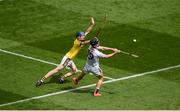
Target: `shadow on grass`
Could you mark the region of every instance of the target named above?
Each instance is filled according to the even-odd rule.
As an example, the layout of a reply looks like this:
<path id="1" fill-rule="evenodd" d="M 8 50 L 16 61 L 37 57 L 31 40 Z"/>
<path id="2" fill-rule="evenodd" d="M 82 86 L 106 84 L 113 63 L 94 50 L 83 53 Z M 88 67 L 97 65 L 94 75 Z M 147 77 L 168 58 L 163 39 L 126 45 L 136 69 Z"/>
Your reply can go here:
<path id="1" fill-rule="evenodd" d="M 88 89 L 81 89 L 73 91 L 75 93 L 88 93 L 92 94 L 94 90 L 95 89 L 90 88 L 86 88 Z"/>
<path id="2" fill-rule="evenodd" d="M 72 92 L 77 93 L 86 93 L 93 94 L 93 93 L 95 89 L 93 88 L 88 88 L 84 89 L 80 89 Z M 109 91 L 108 91 L 104 89 L 100 90 L 101 94 L 102 93 L 115 94 L 117 92 Z"/>
<path id="3" fill-rule="evenodd" d="M 51 77 L 50 78 L 47 82 L 44 83 L 46 84 L 52 84 L 53 83 L 60 84 L 58 78 L 59 78 L 64 74 L 61 73 L 57 73 L 59 74 L 56 74 Z M 72 82 L 71 81 L 71 78 L 69 77 L 70 78 L 66 78 L 65 81 L 62 85 L 68 83 Z"/>

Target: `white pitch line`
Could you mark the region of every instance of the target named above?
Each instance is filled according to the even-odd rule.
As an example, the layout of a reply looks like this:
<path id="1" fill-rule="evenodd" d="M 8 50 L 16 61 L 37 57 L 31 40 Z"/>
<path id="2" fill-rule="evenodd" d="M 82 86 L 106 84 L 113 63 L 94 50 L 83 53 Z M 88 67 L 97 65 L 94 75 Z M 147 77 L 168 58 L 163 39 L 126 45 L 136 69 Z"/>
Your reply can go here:
<path id="1" fill-rule="evenodd" d="M 1 49 L 0 48 L 0 52 L 2 52 L 13 55 L 21 57 L 32 60 L 44 63 L 56 66 L 60 65 L 52 62 L 51 62 L 40 59 L 28 56 L 21 54 L 20 54 L 13 52 Z M 105 76 L 104 77 L 104 78 L 112 80 L 113 78 Z"/>
<path id="2" fill-rule="evenodd" d="M 56 95 L 70 92 L 75 91 L 81 89 L 87 88 L 97 85 L 95 84 L 89 84 L 91 85 L 82 86 L 77 88 L 61 91 L 57 92 L 44 95 L 40 96 L 33 97 L 25 99 L 20 100 L 13 102 L 5 103 L 0 105 L 0 107 L 5 106 L 11 105 L 24 102 L 32 100 L 40 99 L 43 98 Z M 125 80 L 132 78 L 138 77 L 146 75 L 155 73 L 164 71 L 173 69 L 178 68 L 180 67 L 180 65 L 175 65 L 177 66 L 173 66 L 169 67 L 156 70 L 152 71 L 150 71 L 142 73 L 137 74 L 130 76 L 119 78 L 106 81 L 103 82 L 103 84 L 111 83 L 113 82 Z"/>
<path id="3" fill-rule="evenodd" d="M 14 55 L 28 59 L 40 62 L 52 65 L 57 66 L 58 64 L 50 62 L 43 60 L 35 58 L 28 56 L 16 53 L 9 51 L 1 49 L 0 48 L 0 52 L 3 52 L 9 54 Z"/>
<path id="4" fill-rule="evenodd" d="M 161 72 L 173 69 L 178 68 L 180 67 L 180 64 L 178 65 L 173 66 L 160 69 L 152 71 L 145 72 L 143 73 L 135 74 L 131 76 L 124 77 L 110 80 L 103 82 L 104 84 L 114 82 L 128 79 L 142 76 L 155 73 L 160 72 Z"/>

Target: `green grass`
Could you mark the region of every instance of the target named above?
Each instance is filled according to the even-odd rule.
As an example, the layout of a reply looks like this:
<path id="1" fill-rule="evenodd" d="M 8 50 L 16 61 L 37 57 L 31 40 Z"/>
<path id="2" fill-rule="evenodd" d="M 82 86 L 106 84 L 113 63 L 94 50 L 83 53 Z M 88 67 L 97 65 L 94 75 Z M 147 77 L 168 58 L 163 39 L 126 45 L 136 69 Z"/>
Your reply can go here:
<path id="1" fill-rule="evenodd" d="M 59 63 L 64 54 L 71 48 L 73 41 L 75 32 L 85 30 L 89 24 L 89 16 L 95 16 L 96 24 L 91 34 L 88 35 L 88 39 L 92 38 L 102 24 L 103 16 L 108 13 L 107 22 L 100 37 L 101 45 L 117 48 L 140 55 L 137 59 L 123 54 L 117 55 L 110 59 L 102 59 L 100 62 L 105 76 L 117 78 L 128 76 L 138 73 L 155 70 L 180 64 L 180 32 L 179 28 L 180 24 L 180 0 L 98 0 L 78 0 L 74 1 L 68 0 L 5 0 L 0 2 L 0 48 L 14 52 L 41 59 L 55 63 Z M 104 96 L 97 98 L 93 97 L 91 94 L 95 87 L 91 87 L 62 94 L 16 104 L 7 106 L 0 107 L 0 109 L 87 109 L 139 109 L 180 109 L 180 88 L 180 68 L 170 70 L 156 73 L 155 74 L 110 83 L 103 85 L 101 91 Z M 60 85 L 57 81 L 58 77 L 67 72 L 67 69 L 61 72 L 48 79 L 46 85 L 40 88 L 35 88 L 35 82 L 51 69 L 55 67 L 51 65 L 0 52 L 0 104 L 6 103 L 60 91 L 72 89 L 71 76 L 64 85 Z M 87 53 L 87 45 L 74 60 L 77 66 L 81 69 L 85 62 Z M 87 75 L 81 82 L 79 86 L 89 85 L 94 83 L 98 80 L 93 76 Z M 136 43 L 132 41 L 134 38 L 138 39 Z"/>

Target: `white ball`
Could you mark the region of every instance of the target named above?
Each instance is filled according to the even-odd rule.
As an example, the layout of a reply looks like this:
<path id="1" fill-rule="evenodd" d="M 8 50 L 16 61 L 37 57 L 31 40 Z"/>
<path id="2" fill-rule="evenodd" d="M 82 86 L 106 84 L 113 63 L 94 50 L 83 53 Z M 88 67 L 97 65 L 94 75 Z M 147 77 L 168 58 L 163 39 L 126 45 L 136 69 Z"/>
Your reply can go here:
<path id="1" fill-rule="evenodd" d="M 133 42 L 136 42 L 136 39 L 133 39 Z"/>

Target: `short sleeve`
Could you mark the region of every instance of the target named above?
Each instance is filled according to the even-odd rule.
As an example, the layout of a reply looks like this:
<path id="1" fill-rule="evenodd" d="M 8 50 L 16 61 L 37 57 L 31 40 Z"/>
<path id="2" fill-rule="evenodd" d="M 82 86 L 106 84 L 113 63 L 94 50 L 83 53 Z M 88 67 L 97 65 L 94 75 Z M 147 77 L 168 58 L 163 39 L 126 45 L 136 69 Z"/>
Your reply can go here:
<path id="1" fill-rule="evenodd" d="M 101 52 L 97 50 L 96 51 L 97 56 L 101 58 L 106 57 L 104 56 L 106 55 Z"/>

